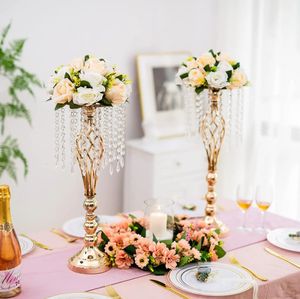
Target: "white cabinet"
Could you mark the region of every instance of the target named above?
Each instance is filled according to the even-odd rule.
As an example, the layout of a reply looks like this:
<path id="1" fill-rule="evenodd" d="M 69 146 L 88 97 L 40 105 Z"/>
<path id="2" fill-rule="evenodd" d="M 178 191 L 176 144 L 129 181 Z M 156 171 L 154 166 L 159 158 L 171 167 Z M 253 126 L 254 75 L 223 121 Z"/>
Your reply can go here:
<path id="1" fill-rule="evenodd" d="M 149 140 L 143 139 L 128 141 L 126 149 L 125 173 L 124 186 L 124 211 L 144 210 L 144 201 L 148 199 L 156 198 L 160 200 L 171 199 L 185 203 L 198 203 L 205 192 L 205 178 L 207 166 L 203 145 L 200 139 L 193 139 L 181 138 L 162 140 Z"/>

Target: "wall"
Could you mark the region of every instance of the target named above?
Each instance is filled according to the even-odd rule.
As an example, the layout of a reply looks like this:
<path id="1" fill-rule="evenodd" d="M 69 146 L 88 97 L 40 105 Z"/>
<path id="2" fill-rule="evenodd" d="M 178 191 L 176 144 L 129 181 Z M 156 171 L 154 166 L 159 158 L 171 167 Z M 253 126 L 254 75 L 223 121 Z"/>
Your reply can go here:
<path id="1" fill-rule="evenodd" d="M 150 1 L 142 0 L 111 1 L 93 0 L 86 1 L 72 0 L 55 0 L 49 1 L 27 0 L 0 0 L 0 29 L 12 20 L 13 27 L 9 38 L 27 37 L 27 42 L 21 62 L 27 68 L 38 75 L 40 79 L 46 82 L 51 72 L 56 66 L 68 62 L 71 58 L 91 52 L 105 58 L 118 65 L 123 72 L 128 73 L 133 80 L 133 93 L 127 114 L 128 120 L 127 139 L 137 138 L 142 136 L 140 111 L 136 80 L 135 59 L 137 54 L 151 52 L 165 52 L 186 50 L 199 54 L 206 49 L 214 46 L 215 27 L 214 23 L 215 1 L 209 0 L 154 0 Z M 33 122 L 31 128 L 22 120 L 13 120 L 8 122 L 9 131 L 18 137 L 21 146 L 29 160 L 29 175 L 23 180 L 21 164 L 19 168 L 19 181 L 17 185 L 8 178 L 2 177 L 0 182 L 11 184 L 13 200 L 12 204 L 14 220 L 18 231 L 39 230 L 61 225 L 65 220 L 82 214 L 82 184 L 78 169 L 74 174 L 54 167 L 54 116 L 52 104 L 44 102 L 47 96 L 44 90 L 36 89 L 36 99 L 31 99 L 27 94 L 22 97 L 31 111 Z M 122 204 L 123 173 L 110 177 L 107 170 L 101 175 L 98 187 L 99 206 L 102 213 L 115 213 L 121 210 Z M 3 96 L 3 85 L 0 89 Z M 0 101 L 6 101 L 1 97 Z"/>

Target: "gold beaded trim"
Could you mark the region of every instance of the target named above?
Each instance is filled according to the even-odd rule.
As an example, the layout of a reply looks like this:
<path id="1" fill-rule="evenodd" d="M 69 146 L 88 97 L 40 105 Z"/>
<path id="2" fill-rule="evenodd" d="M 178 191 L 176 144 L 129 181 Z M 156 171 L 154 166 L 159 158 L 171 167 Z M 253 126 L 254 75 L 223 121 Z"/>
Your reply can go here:
<path id="1" fill-rule="evenodd" d="M 13 225 L 10 223 L 3 223 L 5 224 L 0 224 L 0 231 L 5 231 L 9 232 L 13 230 Z"/>

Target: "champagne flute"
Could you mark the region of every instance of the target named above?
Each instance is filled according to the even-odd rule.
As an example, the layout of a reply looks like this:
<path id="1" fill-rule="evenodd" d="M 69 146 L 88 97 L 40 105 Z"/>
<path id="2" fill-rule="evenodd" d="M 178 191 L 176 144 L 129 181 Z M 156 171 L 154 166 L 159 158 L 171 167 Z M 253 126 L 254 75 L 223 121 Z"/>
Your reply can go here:
<path id="1" fill-rule="evenodd" d="M 256 229 L 258 232 L 262 232 L 263 233 L 268 231 L 268 230 L 265 226 L 265 216 L 266 212 L 269 208 L 272 203 L 273 199 L 273 187 L 271 184 L 267 183 L 268 184 L 259 185 L 257 186 L 256 191 L 255 199 L 257 207 L 260 209 L 262 217 L 261 222 L 261 226 Z"/>
<path id="2" fill-rule="evenodd" d="M 249 208 L 251 207 L 253 200 L 251 187 L 249 186 L 242 185 L 238 185 L 237 190 L 237 196 L 236 200 L 237 204 L 240 208 L 243 214 L 243 221 L 242 225 L 238 227 L 239 230 L 246 231 L 251 231 L 251 228 L 246 227 L 246 214 Z"/>

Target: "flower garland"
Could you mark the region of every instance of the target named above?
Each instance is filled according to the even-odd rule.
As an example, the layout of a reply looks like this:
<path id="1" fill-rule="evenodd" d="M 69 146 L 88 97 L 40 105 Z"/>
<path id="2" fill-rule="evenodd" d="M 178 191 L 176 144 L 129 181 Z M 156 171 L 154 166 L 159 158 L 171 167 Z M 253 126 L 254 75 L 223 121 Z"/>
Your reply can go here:
<path id="1" fill-rule="evenodd" d="M 249 83 L 246 75 L 240 67 L 240 63 L 224 54 L 220 52 L 215 53 L 212 49 L 199 57 L 188 57 L 182 64 L 178 71 L 176 78 L 177 84 L 192 87 L 198 95 L 205 89 L 209 89 L 217 91 L 223 89 L 230 89 L 230 90 L 243 87 Z"/>
<path id="2" fill-rule="evenodd" d="M 76 58 L 67 65 L 63 65 L 57 68 L 51 77 L 48 86 L 48 90 L 50 94 L 50 100 L 53 100 L 56 104 L 55 110 L 59 109 L 67 105 L 72 109 L 80 108 L 82 106 L 89 106 L 97 103 L 102 106 L 111 106 L 121 104 L 128 100 L 131 90 L 130 79 L 129 81 L 127 75 L 117 72 L 116 68 L 111 66 L 104 60 L 91 55 L 87 55 L 82 58 Z"/>
<path id="3" fill-rule="evenodd" d="M 204 262 L 217 260 L 225 255 L 225 251 L 222 247 L 223 243 L 219 238 L 219 233 L 217 229 L 212 229 L 207 227 L 204 221 L 200 220 L 195 221 L 181 220 L 177 219 L 175 222 L 174 239 L 166 241 L 158 241 L 154 236 L 153 240 L 146 238 L 146 222 L 144 218 L 137 218 L 131 215 L 129 218 L 117 224 L 104 226 L 98 234 L 99 249 L 108 255 L 111 265 L 120 269 L 127 269 L 132 266 L 136 266 L 142 270 L 149 271 L 157 275 L 161 275 L 178 266 L 183 266 L 192 262 L 199 261 Z"/>

